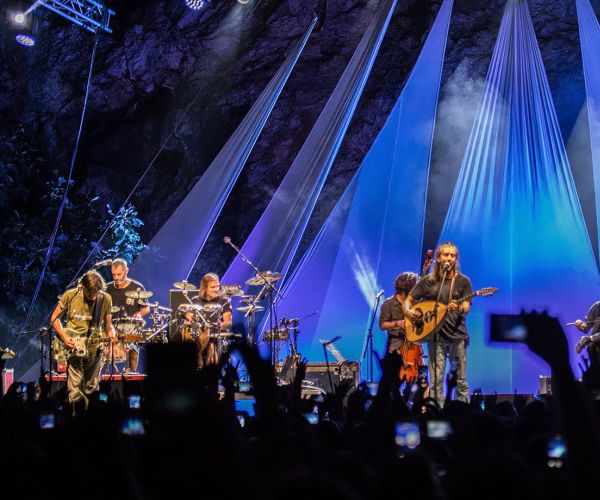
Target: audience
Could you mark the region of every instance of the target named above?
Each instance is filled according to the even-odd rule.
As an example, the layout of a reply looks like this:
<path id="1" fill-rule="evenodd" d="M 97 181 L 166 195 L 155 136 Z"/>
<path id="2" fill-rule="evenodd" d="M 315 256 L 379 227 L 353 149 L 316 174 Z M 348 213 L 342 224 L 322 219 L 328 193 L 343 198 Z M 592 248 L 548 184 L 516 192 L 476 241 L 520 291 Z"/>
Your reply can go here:
<path id="1" fill-rule="evenodd" d="M 38 386 L 13 383 L 0 405 L 0 469 L 21 496 L 49 499 L 77 496 L 81 498 L 160 498 L 184 496 L 212 499 L 292 499 L 319 498 L 353 500 L 393 498 L 431 499 L 508 498 L 546 499 L 581 498 L 588 495 L 600 457 L 596 396 L 600 383 L 597 366 L 588 365 L 582 384 L 576 380 L 569 365 L 566 338 L 557 320 L 543 313 L 525 314 L 529 332 L 528 347 L 552 369 L 553 394 L 527 402 L 522 398 L 497 402 L 475 390 L 469 403 L 448 400 L 443 409 L 427 398 L 424 385 L 402 386 L 397 375 L 402 360 L 392 352 L 380 360 L 382 375 L 375 395 L 365 383 L 355 390 L 350 381 L 342 381 L 331 395 L 303 397 L 299 386 L 306 369 L 306 360 L 302 360 L 290 385 L 278 385 L 272 365 L 244 342 L 231 347 L 244 362 L 255 403 L 252 411 L 236 411 L 235 392 L 239 388 L 238 371 L 224 355 L 220 365 L 195 370 L 194 355 L 182 344 L 152 345 L 148 351 L 148 374 L 139 408 L 129 408 L 136 398 L 128 398 L 136 388 L 125 382 L 119 394 L 105 382 L 84 415 L 72 417 L 63 401 L 64 393 L 53 394 L 43 379 Z"/>

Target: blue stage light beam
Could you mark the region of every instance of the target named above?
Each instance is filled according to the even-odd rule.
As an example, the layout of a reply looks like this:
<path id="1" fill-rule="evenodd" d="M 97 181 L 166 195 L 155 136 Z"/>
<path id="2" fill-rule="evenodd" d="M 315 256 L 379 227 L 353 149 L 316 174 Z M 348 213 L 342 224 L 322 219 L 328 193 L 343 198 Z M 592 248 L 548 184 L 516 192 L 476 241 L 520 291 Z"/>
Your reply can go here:
<path id="1" fill-rule="evenodd" d="M 442 5 L 404 89 L 355 176 L 312 245 L 282 289 L 285 299 L 277 303 L 280 316 L 307 318 L 300 323 L 298 351 L 311 360 L 321 360 L 324 356 L 320 340 L 342 335 L 336 345 L 347 359 L 363 360 L 369 323 L 372 316 L 377 290 L 384 288 L 388 296 L 393 294 L 393 282 L 397 274 L 404 271 L 419 272 L 429 166 L 441 75 L 453 2 L 446 0 Z M 383 354 L 386 335 L 378 329 L 377 310 L 373 333 L 375 351 Z M 379 371 L 375 365 L 374 375 Z"/>
<path id="2" fill-rule="evenodd" d="M 600 226 L 600 55 L 597 50 L 600 45 L 600 26 L 593 10 L 588 0 L 577 0 L 576 2 L 585 82 L 587 98 L 586 100 L 588 115 L 595 197 L 596 203 L 596 223 Z M 600 244 L 600 228 L 597 232 Z"/>
<path id="3" fill-rule="evenodd" d="M 489 313 L 519 313 L 521 309 L 547 310 L 564 323 L 583 316 L 598 294 L 598 271 L 569 166 L 552 99 L 526 1 L 508 0 L 487 77 L 483 99 L 472 131 L 440 239 L 453 241 L 459 247 L 463 272 L 471 277 L 475 289 L 485 286 L 497 286 L 500 292 L 493 297 L 475 299 L 468 321 L 471 335 L 468 374 L 471 385 L 487 391 L 536 393 L 538 386 L 538 376 L 549 374 L 549 368 L 523 345 L 512 344 L 494 345 L 487 341 Z M 566 329 L 573 344 L 578 335 Z"/>
<path id="4" fill-rule="evenodd" d="M 396 4 L 396 0 L 383 0 L 380 5 L 343 74 L 306 140 L 272 199 L 242 247 L 242 253 L 261 270 L 270 270 L 286 274 L 292 261 L 331 167 L 340 147 L 366 83 Z M 255 273 L 238 255 L 222 278 L 225 283 L 243 283 Z"/>

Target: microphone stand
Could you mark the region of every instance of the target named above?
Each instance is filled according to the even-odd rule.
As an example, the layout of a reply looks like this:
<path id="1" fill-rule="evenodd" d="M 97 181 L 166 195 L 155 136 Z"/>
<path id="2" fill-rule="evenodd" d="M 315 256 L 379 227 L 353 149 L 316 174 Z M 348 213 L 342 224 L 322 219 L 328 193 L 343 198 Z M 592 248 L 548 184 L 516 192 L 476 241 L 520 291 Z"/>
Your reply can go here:
<path id="1" fill-rule="evenodd" d="M 443 269 L 442 280 L 440 285 L 433 309 L 435 325 L 434 327 L 433 340 L 431 343 L 433 348 L 433 379 L 434 395 L 434 399 L 439 405 L 437 390 L 437 368 L 438 354 L 437 350 L 438 342 L 437 317 L 437 311 L 440 300 L 441 295 L 443 288 L 449 269 Z M 431 354 L 429 357 L 431 363 Z M 442 377 L 443 380 L 443 374 Z M 443 393 L 443 387 L 442 390 Z"/>
<path id="2" fill-rule="evenodd" d="M 325 360 L 326 364 L 326 370 L 331 391 L 331 394 L 334 394 L 335 391 L 331 375 L 329 360 L 328 361 L 327 346 L 333 343 L 342 338 L 341 336 L 337 336 L 332 339 L 328 341 L 321 341 L 324 351 Z"/>
<path id="3" fill-rule="evenodd" d="M 274 295 L 278 296 L 282 300 L 284 297 L 268 279 L 241 251 L 231 240 L 229 237 L 225 237 L 223 241 L 234 249 L 243 261 L 251 267 L 255 272 L 259 276 L 264 280 L 263 289 L 268 289 L 269 297 L 269 317 L 271 333 L 273 337 L 273 327 L 278 324 L 272 322 L 276 320 Z M 270 347 L 271 361 L 275 367 L 275 358 L 273 341 L 271 339 Z M 248 331 L 249 338 L 254 339 L 254 332 Z M 251 307 L 247 313 L 254 312 L 254 307 Z M 262 294 L 263 290 L 262 290 L 257 297 Z M 255 326 L 253 320 L 252 322 L 253 327 Z M 254 306 L 256 301 L 252 305 Z"/>
<path id="4" fill-rule="evenodd" d="M 362 359 L 364 360 L 368 351 L 369 355 L 367 359 L 367 371 L 369 379 L 368 378 L 369 382 L 373 382 L 373 326 L 379 303 L 381 299 L 382 295 L 378 294 L 376 296 L 376 301 L 374 305 L 371 319 L 370 324 L 368 329 L 367 340 L 363 354 Z"/>

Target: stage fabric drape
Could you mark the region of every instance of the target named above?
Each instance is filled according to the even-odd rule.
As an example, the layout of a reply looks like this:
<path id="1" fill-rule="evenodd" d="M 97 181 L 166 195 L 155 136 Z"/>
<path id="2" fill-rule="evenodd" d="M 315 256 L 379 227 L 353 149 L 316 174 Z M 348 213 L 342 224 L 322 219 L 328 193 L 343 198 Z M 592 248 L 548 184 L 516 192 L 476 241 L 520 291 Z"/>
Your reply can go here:
<path id="1" fill-rule="evenodd" d="M 187 279 L 237 179 L 311 34 L 317 22 L 316 17 L 304 34 L 225 145 L 183 201 L 132 265 L 132 275 L 143 282 L 148 290 L 152 290 L 155 294 L 153 298 L 163 303 L 168 303 L 168 291 L 174 282 Z"/>
<path id="2" fill-rule="evenodd" d="M 597 228 L 600 223 L 600 55 L 598 51 L 600 44 L 600 27 L 596 16 L 588 0 L 577 0 L 576 2 L 584 73 L 590 138 L 596 208 L 596 220 Z M 597 232 L 600 243 L 600 228 Z"/>
<path id="3" fill-rule="evenodd" d="M 487 286 L 499 287 L 499 293 L 492 297 L 475 299 L 468 320 L 471 335 L 468 372 L 470 381 L 485 391 L 536 393 L 539 375 L 549 375 L 547 367 L 523 345 L 511 344 L 494 345 L 487 341 L 489 313 L 518 313 L 522 309 L 546 310 L 567 322 L 583 316 L 598 293 L 598 272 L 579 203 L 538 45 L 526 1 L 508 0 L 487 77 L 480 109 L 471 133 L 440 240 L 450 240 L 458 244 L 463 272 L 471 277 L 475 289 Z M 573 342 L 578 336 L 567 333 Z"/>
<path id="4" fill-rule="evenodd" d="M 325 358 L 319 339 L 328 340 L 339 334 L 343 338 L 336 344 L 346 359 L 361 359 L 377 290 L 384 288 L 387 296 L 393 294 L 392 283 L 399 272 L 408 271 L 419 272 L 429 165 L 442 68 L 453 2 L 446 0 L 442 5 L 404 89 L 358 171 L 318 236 L 282 290 L 285 299 L 278 302 L 279 316 L 302 318 L 298 338 L 299 352 L 313 361 Z M 378 328 L 376 319 L 374 327 L 375 349 L 381 352 L 386 337 Z"/>
<path id="5" fill-rule="evenodd" d="M 369 75 L 396 4 L 396 0 L 383 0 L 361 40 L 353 56 L 305 142 L 269 204 L 242 247 L 242 253 L 262 271 L 269 270 L 285 274 L 288 270 L 329 171 L 341 144 Z M 254 275 L 254 271 L 238 255 L 223 277 L 223 282 L 241 284 Z"/>

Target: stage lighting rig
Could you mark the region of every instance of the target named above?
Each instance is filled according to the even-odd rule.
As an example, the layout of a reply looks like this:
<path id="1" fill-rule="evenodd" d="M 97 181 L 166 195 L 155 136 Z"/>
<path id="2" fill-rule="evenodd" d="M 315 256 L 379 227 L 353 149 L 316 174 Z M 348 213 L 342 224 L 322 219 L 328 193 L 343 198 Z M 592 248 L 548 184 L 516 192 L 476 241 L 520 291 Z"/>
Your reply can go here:
<path id="1" fill-rule="evenodd" d="M 15 15 L 14 19 L 16 23 L 21 24 L 25 22 L 27 16 L 31 13 L 39 6 L 43 7 L 65 18 L 91 32 L 95 33 L 101 30 L 112 34 L 112 30 L 109 26 L 110 18 L 116 12 L 99 2 L 94 0 L 38 0 L 30 6 L 26 12 Z"/>

